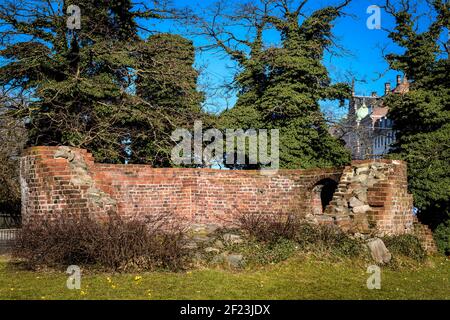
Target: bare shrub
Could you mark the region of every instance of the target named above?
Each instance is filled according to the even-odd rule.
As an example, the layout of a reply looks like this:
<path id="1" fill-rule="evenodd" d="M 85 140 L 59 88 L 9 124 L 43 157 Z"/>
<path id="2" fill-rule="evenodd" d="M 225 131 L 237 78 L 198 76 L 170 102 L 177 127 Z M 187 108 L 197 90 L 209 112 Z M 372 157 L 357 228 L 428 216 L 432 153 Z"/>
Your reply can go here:
<path id="1" fill-rule="evenodd" d="M 296 234 L 296 240 L 297 242 L 303 250 L 314 251 L 318 251 L 322 253 L 329 254 L 336 256 L 351 257 L 357 257 L 362 255 L 364 251 L 363 243 L 359 240 L 351 237 L 348 233 L 344 231 L 335 225 L 315 225 L 304 222 L 299 225 Z"/>
<path id="2" fill-rule="evenodd" d="M 334 225 L 315 225 L 299 219 L 297 215 L 291 214 L 287 215 L 259 214 L 252 213 L 241 215 L 239 219 L 241 229 L 245 230 L 251 238 L 264 243 L 273 244 L 279 243 L 288 240 L 296 243 L 298 248 L 304 251 L 311 251 L 340 256 L 355 257 L 361 255 L 364 250 L 361 241 L 353 238 L 347 233 Z"/>
<path id="3" fill-rule="evenodd" d="M 106 221 L 100 221 L 87 216 L 77 217 L 71 217 L 60 215 L 54 219 L 40 221 L 36 220 L 26 223 L 19 234 L 13 256 L 24 260 L 28 267 L 35 269 L 41 267 L 66 267 L 73 264 L 115 271 L 148 270 L 160 269 L 177 270 L 184 268 L 188 260 L 188 252 L 184 247 L 186 239 L 184 229 L 179 225 L 171 220 L 167 215 L 149 216 L 144 219 L 125 219 L 112 214 Z"/>
<path id="4" fill-rule="evenodd" d="M 276 242 L 281 239 L 287 239 L 291 240 L 295 239 L 296 233 L 299 223 L 298 218 L 292 214 L 286 215 L 264 214 L 250 213 L 248 214 L 244 214 L 239 217 L 240 227 L 248 233 L 252 237 L 260 241 L 269 242 Z"/>

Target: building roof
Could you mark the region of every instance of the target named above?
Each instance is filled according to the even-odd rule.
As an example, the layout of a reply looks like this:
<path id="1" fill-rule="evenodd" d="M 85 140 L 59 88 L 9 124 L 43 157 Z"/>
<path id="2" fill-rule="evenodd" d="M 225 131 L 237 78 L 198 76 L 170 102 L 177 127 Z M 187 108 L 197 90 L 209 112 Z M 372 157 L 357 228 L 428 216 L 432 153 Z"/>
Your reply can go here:
<path id="1" fill-rule="evenodd" d="M 359 122 L 369 122 L 368 119 L 370 118 L 373 125 L 379 119 L 386 116 L 389 110 L 388 106 L 385 106 L 383 102 L 383 97 L 380 97 L 374 94 L 370 96 L 357 95 L 353 94 L 350 104 L 349 114 L 350 118 L 353 114 L 353 119 Z M 400 74 L 397 78 L 397 85 L 394 89 L 390 90 L 390 83 L 386 83 L 385 88 L 385 95 L 390 93 L 399 94 L 404 94 L 409 92 L 409 88 L 410 84 L 406 76 L 402 80 Z"/>
<path id="2" fill-rule="evenodd" d="M 389 110 L 389 108 L 388 107 L 381 104 L 380 106 L 375 107 L 372 111 L 372 117 L 376 117 L 378 118 L 386 116 Z"/>

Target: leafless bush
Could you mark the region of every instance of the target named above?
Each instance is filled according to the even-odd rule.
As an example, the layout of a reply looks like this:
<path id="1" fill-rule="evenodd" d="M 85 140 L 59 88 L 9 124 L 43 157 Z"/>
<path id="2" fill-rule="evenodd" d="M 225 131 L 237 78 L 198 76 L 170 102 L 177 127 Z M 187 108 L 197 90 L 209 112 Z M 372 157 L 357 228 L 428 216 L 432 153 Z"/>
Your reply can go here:
<path id="1" fill-rule="evenodd" d="M 312 251 L 331 254 L 340 256 L 355 257 L 361 255 L 363 251 L 363 247 L 360 241 L 349 236 L 349 234 L 334 225 L 318 225 L 312 224 L 298 218 L 298 216 L 293 214 L 284 215 L 266 214 L 255 214 L 243 214 L 240 218 L 240 227 L 247 232 L 249 236 L 258 241 L 270 244 L 282 242 L 287 240 L 295 243 L 298 248 L 304 251 Z"/>
<path id="2" fill-rule="evenodd" d="M 188 252 L 184 247 L 186 239 L 184 229 L 166 215 L 162 214 L 157 216 L 150 216 L 143 219 L 125 219 L 112 214 L 106 221 L 100 221 L 86 216 L 73 218 L 61 215 L 52 220 L 32 221 L 25 224 L 20 233 L 16 245 L 14 256 L 24 260 L 28 267 L 33 269 L 41 267 L 66 267 L 70 265 L 78 265 L 115 271 L 149 270 L 160 269 L 176 270 L 183 269 L 189 260 Z"/>
<path id="3" fill-rule="evenodd" d="M 294 240 L 296 236 L 296 232 L 300 222 L 296 215 L 291 214 L 287 215 L 264 214 L 250 213 L 241 215 L 239 219 L 241 229 L 245 230 L 250 236 L 260 241 L 269 242 L 276 242 L 281 239 L 285 239 Z"/>

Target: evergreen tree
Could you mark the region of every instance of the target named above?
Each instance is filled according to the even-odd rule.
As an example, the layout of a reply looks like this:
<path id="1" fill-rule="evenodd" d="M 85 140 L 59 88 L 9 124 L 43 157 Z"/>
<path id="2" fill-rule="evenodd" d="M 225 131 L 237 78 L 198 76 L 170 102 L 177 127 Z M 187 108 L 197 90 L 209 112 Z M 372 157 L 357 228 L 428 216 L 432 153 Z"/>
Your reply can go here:
<path id="1" fill-rule="evenodd" d="M 251 3 L 231 3 L 224 1 L 216 3 L 212 11 L 204 19 L 200 19 L 200 34 L 207 37 L 212 41 L 208 48 L 222 50 L 237 63 L 238 69 L 230 89 L 236 91 L 238 99 L 233 107 L 222 112 L 216 120 L 216 126 L 222 130 L 231 129 L 241 129 L 245 131 L 249 129 L 264 128 L 261 115 L 256 107 L 267 85 L 268 79 L 266 57 L 267 51 L 264 47 L 263 34 L 266 28 L 270 1 L 263 1 L 261 6 Z M 258 166 L 246 164 L 237 163 L 224 165 L 232 169 L 258 169 Z M 244 28 L 251 37 L 242 37 L 229 30 L 230 24 L 234 30 L 237 26 Z M 232 150 L 227 150 L 224 145 L 225 160 L 234 154 L 235 163 L 237 158 L 237 148 L 235 144 Z M 248 142 L 245 150 L 248 152 Z"/>
<path id="2" fill-rule="evenodd" d="M 394 128 L 397 133 L 397 141 L 392 152 L 392 157 L 406 160 L 408 164 L 409 187 L 414 196 L 415 206 L 421 209 L 420 219 L 434 227 L 449 220 L 450 178 L 450 73 L 448 43 L 440 46 L 440 40 L 442 36 L 446 37 L 449 29 L 450 19 L 450 6 L 447 1 L 433 0 L 431 6 L 435 17 L 425 31 L 418 31 L 416 27 L 416 18 L 413 13 L 415 7 L 411 4 L 405 5 L 388 3 L 386 10 L 395 18 L 396 28 L 389 33 L 389 37 L 404 50 L 399 54 L 391 54 L 386 57 L 392 69 L 403 71 L 411 81 L 410 92 L 404 95 L 390 95 L 385 103 L 390 106 L 389 117 L 394 120 Z M 447 247 L 448 243 L 449 230 L 447 226 Z"/>
<path id="3" fill-rule="evenodd" d="M 350 93 L 350 88 L 345 84 L 340 83 L 332 85 L 326 69 L 322 62 L 325 49 L 332 45 L 332 35 L 331 30 L 333 21 L 340 16 L 342 9 L 349 1 L 335 7 L 331 6 L 316 10 L 311 15 L 300 22 L 303 6 L 307 2 L 302 2 L 295 10 L 291 9 L 286 2 L 280 1 L 282 12 L 282 17 L 270 16 L 269 21 L 281 32 L 282 42 L 282 47 L 273 49 L 272 60 L 268 61 L 270 73 L 269 85 L 261 98 L 259 106 L 268 128 L 280 128 L 280 162 L 284 168 L 326 167 L 346 164 L 350 160 L 349 155 L 342 144 L 328 132 L 328 128 L 318 102 L 325 99 L 340 100 L 342 105 Z"/>
<path id="4" fill-rule="evenodd" d="M 136 84 L 136 94 L 140 99 L 127 120 L 127 125 L 130 129 L 130 139 L 131 161 L 138 163 L 150 163 L 155 166 L 170 166 L 171 149 L 175 143 L 170 139 L 171 132 L 178 128 L 192 128 L 195 120 L 202 120 L 208 122 L 208 117 L 202 112 L 201 105 L 204 99 L 203 93 L 197 91 L 197 85 L 198 71 L 193 67 L 195 55 L 193 42 L 177 35 L 163 33 L 149 37 L 145 42 L 140 43 L 137 53 L 137 62 L 138 68 Z"/>
<path id="5" fill-rule="evenodd" d="M 224 128 L 248 128 L 280 129 L 280 166 L 286 168 L 326 167 L 346 164 L 350 159 L 350 155 L 341 143 L 330 135 L 319 105 L 320 100 L 328 99 L 344 101 L 350 94 L 350 88 L 344 84 L 331 85 L 327 70 L 322 63 L 324 52 L 332 43 L 331 29 L 333 21 L 340 15 L 343 8 L 350 1 L 345 1 L 341 5 L 327 7 L 317 10 L 307 18 L 301 19 L 306 15 L 302 10 L 308 1 L 301 1 L 295 10 L 291 10 L 292 1 L 262 1 L 258 4 L 252 3 L 243 4 L 234 14 L 225 13 L 218 10 L 213 16 L 213 22 L 203 27 L 204 33 L 215 42 L 215 47 L 221 48 L 233 58 L 239 65 L 240 70 L 235 79 L 235 84 L 238 89 L 238 99 L 235 106 L 221 115 L 220 122 Z M 264 33 L 272 25 L 281 33 L 282 41 L 280 48 L 270 48 L 264 45 Z M 241 39 L 231 32 L 239 23 L 250 30 L 251 39 Z M 219 26 L 216 21 L 221 18 L 228 21 Z M 227 29 L 227 23 L 233 27 Z"/>
<path id="6" fill-rule="evenodd" d="M 18 117 L 29 116 L 29 145 L 67 145 L 85 148 L 93 152 L 97 160 L 111 162 L 122 162 L 127 155 L 124 151 L 123 142 L 129 134 L 123 124 L 133 106 L 130 102 L 130 89 L 133 77 L 134 59 L 130 53 L 138 39 L 136 17 L 158 17 L 157 11 L 149 10 L 131 12 L 131 0 L 113 1 L 102 0 L 58 1 L 49 2 L 33 0 L 26 4 L 21 2 L 5 1 L 0 6 L 0 20 L 3 25 L 1 30 L 3 49 L 0 53 L 5 62 L 0 69 L 0 84 L 12 90 L 28 92 L 31 97 L 28 108 L 22 110 Z M 71 29 L 67 27 L 67 10 L 70 5 L 77 5 L 81 11 L 81 29 Z"/>

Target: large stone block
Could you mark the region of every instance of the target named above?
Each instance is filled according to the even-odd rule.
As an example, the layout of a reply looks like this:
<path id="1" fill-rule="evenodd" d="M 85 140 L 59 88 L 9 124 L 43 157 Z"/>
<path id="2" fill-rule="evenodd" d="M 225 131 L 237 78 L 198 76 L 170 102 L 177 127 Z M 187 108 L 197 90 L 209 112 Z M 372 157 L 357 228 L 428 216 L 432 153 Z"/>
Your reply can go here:
<path id="1" fill-rule="evenodd" d="M 382 240 L 378 238 L 374 238 L 373 239 L 369 239 L 366 243 L 370 251 L 372 257 L 376 263 L 381 264 L 385 264 L 391 261 L 392 256 Z"/>

